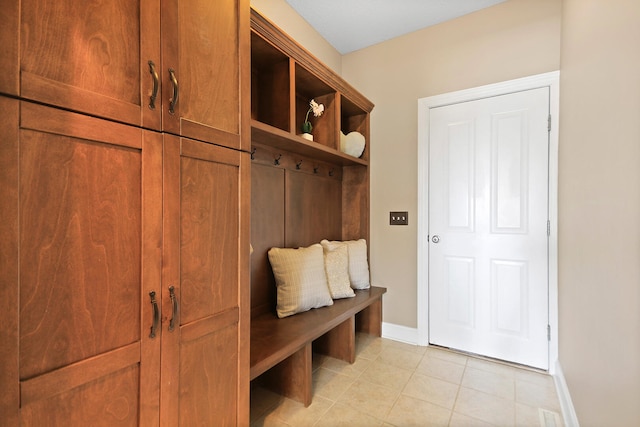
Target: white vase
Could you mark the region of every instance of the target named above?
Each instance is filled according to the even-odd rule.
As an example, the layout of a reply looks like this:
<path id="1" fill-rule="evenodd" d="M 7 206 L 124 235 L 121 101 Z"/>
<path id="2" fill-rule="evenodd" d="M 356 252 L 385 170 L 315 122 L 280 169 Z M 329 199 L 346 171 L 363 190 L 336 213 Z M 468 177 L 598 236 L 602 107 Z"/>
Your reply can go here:
<path id="1" fill-rule="evenodd" d="M 310 141 L 313 141 L 313 135 L 309 133 L 302 133 L 300 136 Z"/>

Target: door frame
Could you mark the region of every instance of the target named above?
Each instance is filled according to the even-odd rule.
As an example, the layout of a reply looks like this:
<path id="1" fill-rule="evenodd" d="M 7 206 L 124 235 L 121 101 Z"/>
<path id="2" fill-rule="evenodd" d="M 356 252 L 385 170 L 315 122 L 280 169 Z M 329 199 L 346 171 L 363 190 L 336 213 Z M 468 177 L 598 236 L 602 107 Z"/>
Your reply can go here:
<path id="1" fill-rule="evenodd" d="M 429 205 L 428 193 L 429 183 L 429 137 L 430 127 L 429 123 L 430 109 L 443 106 L 497 96 L 527 90 L 548 87 L 550 91 L 549 108 L 551 119 L 551 126 L 549 134 L 549 189 L 548 218 L 550 222 L 550 233 L 548 241 L 548 322 L 550 329 L 550 335 L 548 355 L 549 361 L 549 373 L 554 374 L 558 353 L 558 253 L 557 249 L 558 235 L 558 134 L 559 124 L 559 70 L 546 73 L 418 99 L 418 219 L 417 228 L 418 232 L 417 247 L 417 309 L 418 345 L 429 346 L 429 281 L 429 247 L 428 243 Z"/>

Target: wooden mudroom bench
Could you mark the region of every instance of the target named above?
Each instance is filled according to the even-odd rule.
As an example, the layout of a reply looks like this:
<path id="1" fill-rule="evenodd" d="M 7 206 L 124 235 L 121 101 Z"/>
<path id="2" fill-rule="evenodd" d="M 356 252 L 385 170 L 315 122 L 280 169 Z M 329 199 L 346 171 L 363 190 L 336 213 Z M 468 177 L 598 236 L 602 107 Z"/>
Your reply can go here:
<path id="1" fill-rule="evenodd" d="M 250 371 L 251 381 L 261 376 L 262 384 L 307 406 L 312 402 L 312 350 L 351 363 L 355 362 L 355 332 L 359 331 L 381 337 L 382 304 L 382 295 L 386 292 L 386 288 L 372 287 L 366 290 L 355 290 L 356 297 L 335 300 L 333 305 L 312 310 L 281 319 L 269 311 L 251 320 L 251 366 Z"/>

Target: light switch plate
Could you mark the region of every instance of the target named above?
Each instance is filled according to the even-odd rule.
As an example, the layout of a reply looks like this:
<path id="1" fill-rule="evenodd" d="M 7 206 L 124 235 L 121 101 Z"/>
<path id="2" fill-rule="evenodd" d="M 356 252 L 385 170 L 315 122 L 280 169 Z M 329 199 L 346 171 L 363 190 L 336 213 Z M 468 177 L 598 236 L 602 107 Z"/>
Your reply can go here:
<path id="1" fill-rule="evenodd" d="M 390 217 L 389 221 L 390 225 L 408 225 L 408 212 L 406 211 L 398 211 L 394 212 L 390 212 Z"/>

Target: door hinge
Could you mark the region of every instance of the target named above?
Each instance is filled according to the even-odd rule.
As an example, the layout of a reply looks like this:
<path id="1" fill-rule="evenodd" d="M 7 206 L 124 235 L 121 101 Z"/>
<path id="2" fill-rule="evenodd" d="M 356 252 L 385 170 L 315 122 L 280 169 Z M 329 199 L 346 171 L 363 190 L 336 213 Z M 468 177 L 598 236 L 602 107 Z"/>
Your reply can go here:
<path id="1" fill-rule="evenodd" d="M 550 224 L 550 220 L 548 220 L 547 223 L 547 236 L 550 236 L 551 227 Z"/>
<path id="2" fill-rule="evenodd" d="M 548 115 L 548 130 L 550 133 L 551 129 L 551 125 L 552 119 L 551 115 Z"/>
<path id="3" fill-rule="evenodd" d="M 547 325 L 547 338 L 550 343 L 551 340 L 551 329 L 550 325 Z"/>

